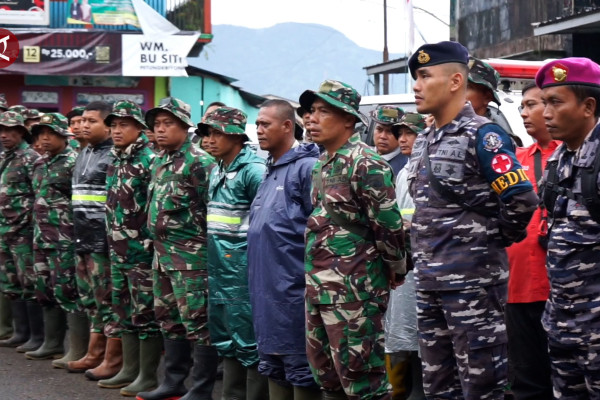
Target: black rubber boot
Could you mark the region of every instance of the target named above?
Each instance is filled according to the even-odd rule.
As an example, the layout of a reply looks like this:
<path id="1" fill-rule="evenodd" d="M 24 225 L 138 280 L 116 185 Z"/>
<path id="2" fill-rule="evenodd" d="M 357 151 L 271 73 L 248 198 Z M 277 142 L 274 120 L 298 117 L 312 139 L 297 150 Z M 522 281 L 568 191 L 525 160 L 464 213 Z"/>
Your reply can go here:
<path id="1" fill-rule="evenodd" d="M 136 399 L 141 400 L 162 400 L 174 397 L 180 397 L 188 393 L 184 383 L 189 373 L 191 365 L 191 354 L 190 342 L 187 340 L 176 340 L 164 339 L 165 357 L 165 378 L 161 385 L 153 391 L 149 392 L 142 392 L 138 393 Z"/>
<path id="2" fill-rule="evenodd" d="M 268 383 L 269 395 L 270 400 L 281 400 L 294 399 L 294 390 L 293 386 L 289 384 L 285 386 L 278 383 L 272 379 L 268 379 Z M 313 400 L 311 397 L 309 400 Z"/>
<path id="3" fill-rule="evenodd" d="M 44 332 L 43 309 L 41 305 L 35 301 L 27 301 L 26 303 L 30 334 L 29 340 L 25 343 L 17 347 L 16 351 L 20 353 L 25 353 L 30 351 L 34 351 L 41 347 L 44 341 Z"/>
<path id="4" fill-rule="evenodd" d="M 26 358 L 36 360 L 42 360 L 62 357 L 64 353 L 64 342 L 66 331 L 66 316 L 64 311 L 57 306 L 43 307 L 44 323 L 44 341 L 41 347 L 34 351 L 30 351 L 25 354 Z"/>
<path id="5" fill-rule="evenodd" d="M 29 323 L 27 311 L 27 306 L 25 301 L 21 299 L 11 300 L 11 307 L 13 319 L 14 331 L 12 336 L 6 340 L 0 341 L 0 347 L 16 347 L 28 341 L 30 334 Z"/>
<path id="6" fill-rule="evenodd" d="M 423 387 L 422 374 L 422 367 L 421 360 L 416 351 L 411 351 L 410 358 L 411 374 L 412 382 L 410 395 L 407 400 L 425 400 L 426 398 Z"/>
<path id="7" fill-rule="evenodd" d="M 9 339 L 12 335 L 14 330 L 13 329 L 12 317 L 11 302 L 7 297 L 0 293 L 0 340 L 4 340 Z"/>
<path id="8" fill-rule="evenodd" d="M 337 391 L 323 391 L 322 394 L 322 399 L 325 400 L 346 400 L 348 399 L 344 391 L 343 390 L 339 390 Z"/>
<path id="9" fill-rule="evenodd" d="M 216 379 L 218 359 L 217 349 L 213 346 L 209 346 L 194 344 L 192 377 L 193 381 L 192 387 L 185 396 L 179 400 L 212 400 L 212 393 Z"/>

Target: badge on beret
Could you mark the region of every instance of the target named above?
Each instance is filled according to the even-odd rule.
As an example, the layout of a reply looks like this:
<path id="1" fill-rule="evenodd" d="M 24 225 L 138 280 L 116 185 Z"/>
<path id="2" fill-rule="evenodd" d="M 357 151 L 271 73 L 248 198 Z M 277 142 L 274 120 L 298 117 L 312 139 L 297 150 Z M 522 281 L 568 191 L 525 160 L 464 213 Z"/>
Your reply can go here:
<path id="1" fill-rule="evenodd" d="M 567 77 L 568 71 L 567 67 L 564 66 L 560 64 L 556 64 L 556 65 L 552 67 L 552 71 L 554 80 L 556 82 L 561 82 L 565 81 Z"/>
<path id="2" fill-rule="evenodd" d="M 498 134 L 493 132 L 490 132 L 485 134 L 483 138 L 484 148 L 487 151 L 493 152 L 497 152 L 499 148 L 501 148 L 503 144 L 503 142 L 501 138 Z"/>
<path id="3" fill-rule="evenodd" d="M 424 52 L 424 50 L 420 50 L 418 55 L 417 59 L 420 64 L 424 64 L 430 61 L 430 57 L 428 53 Z"/>

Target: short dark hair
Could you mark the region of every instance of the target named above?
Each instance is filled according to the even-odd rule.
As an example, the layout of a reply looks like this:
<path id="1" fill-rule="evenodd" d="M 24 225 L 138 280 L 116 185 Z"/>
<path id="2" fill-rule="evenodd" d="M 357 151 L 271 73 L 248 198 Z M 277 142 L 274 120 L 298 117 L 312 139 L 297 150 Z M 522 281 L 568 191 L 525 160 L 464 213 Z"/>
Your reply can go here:
<path id="1" fill-rule="evenodd" d="M 523 95 L 529 90 L 535 88 L 537 88 L 537 86 L 534 82 L 527 84 L 523 87 L 521 91 L 521 95 Z"/>
<path id="2" fill-rule="evenodd" d="M 93 101 L 86 105 L 85 110 L 86 111 L 99 111 L 100 114 L 103 119 L 107 117 L 111 112 L 112 111 L 112 107 L 108 102 L 102 101 Z"/>
<path id="3" fill-rule="evenodd" d="M 218 101 L 214 101 L 207 105 L 206 109 L 213 107 L 213 106 L 224 107 L 226 106 L 226 104 L 222 102 Z"/>
<path id="4" fill-rule="evenodd" d="M 273 107 L 277 108 L 278 113 L 282 120 L 289 120 L 295 124 L 296 119 L 296 115 L 294 107 L 287 101 L 279 99 L 270 99 L 261 104 L 260 108 Z"/>
<path id="5" fill-rule="evenodd" d="M 596 103 L 594 114 L 595 118 L 600 118 L 600 88 L 591 86 L 583 85 L 567 85 L 568 88 L 570 88 L 579 102 L 583 102 L 585 99 L 590 97 L 595 99 Z"/>

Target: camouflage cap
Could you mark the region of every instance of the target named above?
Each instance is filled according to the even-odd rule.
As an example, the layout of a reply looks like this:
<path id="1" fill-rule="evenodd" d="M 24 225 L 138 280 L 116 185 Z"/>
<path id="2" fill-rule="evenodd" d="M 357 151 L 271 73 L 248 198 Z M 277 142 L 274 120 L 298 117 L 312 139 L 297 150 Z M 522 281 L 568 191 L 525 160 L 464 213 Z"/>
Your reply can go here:
<path id="1" fill-rule="evenodd" d="M 19 112 L 15 111 L 9 111 L 11 110 L 0 113 L 0 127 L 10 128 L 15 127 L 20 128 L 24 135 L 24 137 L 28 142 L 30 139 L 30 131 L 25 127 L 24 122 L 23 116 Z"/>
<path id="2" fill-rule="evenodd" d="M 424 115 L 417 113 L 411 112 L 407 112 L 401 119 L 400 121 L 392 126 L 392 131 L 395 135 L 399 136 L 402 127 L 407 127 L 416 134 L 420 133 L 420 132 L 426 128 L 426 119 Z"/>
<path id="3" fill-rule="evenodd" d="M 8 108 L 8 111 L 12 111 L 16 112 L 20 114 L 24 117 L 24 113 L 28 110 L 27 109 L 25 106 L 21 105 L 13 105 Z"/>
<path id="4" fill-rule="evenodd" d="M 159 106 L 149 110 L 146 114 L 145 119 L 147 126 L 152 130 L 154 126 L 154 120 L 157 114 L 162 111 L 166 111 L 172 114 L 189 127 L 193 127 L 194 125 L 191 119 L 191 106 L 179 99 L 172 97 L 168 97 L 161 100 Z"/>
<path id="5" fill-rule="evenodd" d="M 4 93 L 0 93 L 0 110 L 2 111 L 6 111 L 8 108 L 8 103 L 7 101 Z"/>
<path id="6" fill-rule="evenodd" d="M 113 107 L 112 112 L 105 118 L 104 123 L 108 126 L 110 126 L 114 118 L 130 118 L 141 124 L 145 129 L 149 129 L 144 119 L 142 109 L 138 105 L 131 101 L 127 100 L 121 100 L 114 104 Z"/>
<path id="7" fill-rule="evenodd" d="M 26 109 L 22 114 L 24 118 L 25 122 L 26 121 L 30 119 L 38 119 L 42 117 L 44 115 L 39 110 L 35 109 Z"/>
<path id="8" fill-rule="evenodd" d="M 53 130 L 57 134 L 61 136 L 66 137 L 70 136 L 68 130 L 68 119 L 60 113 L 47 113 L 42 116 L 39 124 L 34 125 L 31 129 L 32 135 L 37 135 L 42 131 L 42 127 L 46 126 Z"/>
<path id="9" fill-rule="evenodd" d="M 493 94 L 495 102 L 500 106 L 500 100 L 496 92 L 497 86 L 500 79 L 499 73 L 489 64 L 479 59 L 470 56 L 468 65 L 469 67 L 469 73 L 468 80 L 473 83 L 481 85 L 491 90 Z"/>
<path id="10" fill-rule="evenodd" d="M 325 80 L 320 86 L 318 91 L 306 90 L 300 97 L 299 102 L 304 109 L 310 110 L 313 103 L 317 97 L 323 100 L 329 104 L 337 108 L 354 116 L 366 125 L 367 123 L 366 117 L 359 112 L 359 107 L 361 96 L 354 88 L 349 85 L 342 82 L 331 80 Z"/>
<path id="11" fill-rule="evenodd" d="M 85 107 L 81 106 L 75 106 L 77 107 L 73 107 L 66 115 L 70 124 L 72 117 L 82 116 L 85 109 Z"/>
<path id="12" fill-rule="evenodd" d="M 371 116 L 373 120 L 380 124 L 388 125 L 392 125 L 398 123 L 404 114 L 404 110 L 402 108 L 391 105 L 379 105 L 376 109 L 372 111 Z"/>
<path id="13" fill-rule="evenodd" d="M 238 135 L 242 135 L 246 136 L 246 140 L 249 140 L 245 132 L 247 116 L 244 112 L 238 109 L 230 107 L 220 107 L 207 115 L 205 121 L 197 124 L 200 135 L 208 135 L 208 128 L 213 128 L 226 134 Z"/>

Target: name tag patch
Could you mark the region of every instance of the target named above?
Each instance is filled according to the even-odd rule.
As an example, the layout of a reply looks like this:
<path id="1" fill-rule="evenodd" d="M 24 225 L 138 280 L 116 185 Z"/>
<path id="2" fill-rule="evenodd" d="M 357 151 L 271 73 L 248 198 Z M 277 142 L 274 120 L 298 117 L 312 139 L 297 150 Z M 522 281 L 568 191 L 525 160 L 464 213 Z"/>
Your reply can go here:
<path id="1" fill-rule="evenodd" d="M 525 173 L 522 168 L 515 171 L 511 171 L 497 178 L 491 185 L 492 189 L 499 195 L 503 193 L 507 189 L 520 183 L 528 181 L 527 175 Z"/>

